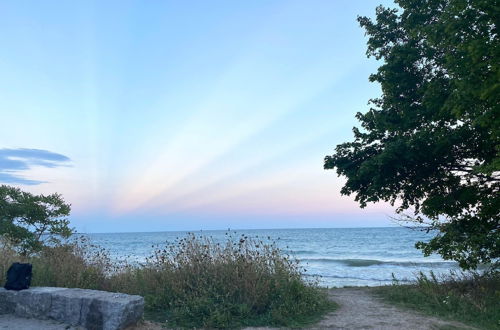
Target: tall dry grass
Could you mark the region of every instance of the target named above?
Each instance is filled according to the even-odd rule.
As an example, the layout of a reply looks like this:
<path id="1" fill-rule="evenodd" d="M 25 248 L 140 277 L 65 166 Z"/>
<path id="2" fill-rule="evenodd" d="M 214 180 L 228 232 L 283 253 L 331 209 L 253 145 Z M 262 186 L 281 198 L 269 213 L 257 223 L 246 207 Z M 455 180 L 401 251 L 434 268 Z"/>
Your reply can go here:
<path id="1" fill-rule="evenodd" d="M 0 278 L 0 284 L 4 286 L 6 272 L 9 266 L 14 262 L 32 263 L 33 267 L 33 271 L 32 286 L 74 287 L 92 289 L 104 289 L 108 284 L 110 271 L 112 270 L 113 264 L 105 251 L 90 244 L 83 236 L 74 241 L 63 245 L 43 247 L 38 253 L 27 256 L 20 253 L 16 247 L 5 240 L 0 240 L 0 271 L 2 275 Z"/>

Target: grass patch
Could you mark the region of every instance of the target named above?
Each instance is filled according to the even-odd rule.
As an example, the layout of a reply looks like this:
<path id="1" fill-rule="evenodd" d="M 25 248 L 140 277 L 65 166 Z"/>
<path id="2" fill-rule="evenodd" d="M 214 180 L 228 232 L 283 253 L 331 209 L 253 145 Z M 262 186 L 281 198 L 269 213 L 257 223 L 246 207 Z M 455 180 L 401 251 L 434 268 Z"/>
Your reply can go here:
<path id="1" fill-rule="evenodd" d="M 439 279 L 432 273 L 428 276 L 421 273 L 413 284 L 400 284 L 397 280 L 390 286 L 379 287 L 374 290 L 387 301 L 431 315 L 462 322 L 466 324 L 484 329 L 500 329 L 500 275 L 498 271 L 491 271 L 485 274 L 469 273 L 452 273 Z"/>
<path id="2" fill-rule="evenodd" d="M 0 258 L 0 270 L 3 274 L 13 261 L 29 262 L 33 264 L 33 285 L 88 288 L 141 295 L 145 297 L 145 318 L 164 323 L 171 327 L 218 327 L 271 326 L 302 327 L 319 320 L 325 313 L 334 309 L 336 305 L 328 300 L 326 291 L 318 287 L 317 283 L 306 282 L 302 276 L 303 270 L 295 259 L 284 253 L 270 240 L 251 239 L 244 235 L 236 237 L 228 234 L 226 242 L 216 242 L 211 238 L 192 234 L 157 248 L 144 265 L 117 264 L 111 261 L 106 251 L 93 246 L 84 240 L 61 246 L 45 248 L 38 254 L 27 258 L 20 257 L 13 247 L 3 244 L 3 252 Z"/>

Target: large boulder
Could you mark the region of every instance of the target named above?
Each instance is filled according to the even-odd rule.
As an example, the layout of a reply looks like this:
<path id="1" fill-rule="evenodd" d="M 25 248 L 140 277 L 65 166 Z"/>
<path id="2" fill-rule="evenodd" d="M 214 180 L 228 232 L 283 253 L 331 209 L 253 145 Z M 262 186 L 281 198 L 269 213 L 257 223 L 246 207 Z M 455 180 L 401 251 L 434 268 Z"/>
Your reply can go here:
<path id="1" fill-rule="evenodd" d="M 92 290 L 48 287 L 35 287 L 20 291 L 13 291 L 0 288 L 0 314 L 12 314 L 22 317 L 44 319 L 51 319 L 75 326 L 82 326 L 87 329 L 98 330 L 109 330 L 122 329 L 139 321 L 142 317 L 144 306 L 144 300 L 141 296 Z"/>

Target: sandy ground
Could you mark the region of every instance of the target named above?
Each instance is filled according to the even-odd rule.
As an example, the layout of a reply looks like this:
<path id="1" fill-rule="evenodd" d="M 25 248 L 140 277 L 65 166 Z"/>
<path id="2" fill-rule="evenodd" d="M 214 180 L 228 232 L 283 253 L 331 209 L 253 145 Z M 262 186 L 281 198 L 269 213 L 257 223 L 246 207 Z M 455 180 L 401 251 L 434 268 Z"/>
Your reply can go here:
<path id="1" fill-rule="evenodd" d="M 315 329 L 409 329 L 415 330 L 426 329 L 475 329 L 456 322 L 450 322 L 427 316 L 386 304 L 372 294 L 370 288 L 344 288 L 330 290 L 329 294 L 332 300 L 338 303 L 340 307 L 334 312 L 327 315 L 323 320 L 313 327 Z"/>
<path id="2" fill-rule="evenodd" d="M 0 329 L 3 330 L 53 330 L 85 330 L 82 328 L 69 326 L 61 323 L 50 320 L 46 320 L 28 319 L 21 318 L 11 315 L 8 314 L 4 315 L 0 315 Z"/>
<path id="3" fill-rule="evenodd" d="M 436 329 L 475 329 L 456 322 L 445 321 L 437 318 L 427 316 L 386 304 L 372 294 L 371 288 L 343 288 L 341 289 L 332 289 L 329 293 L 331 299 L 339 304 L 340 307 L 334 312 L 326 315 L 324 319 L 309 329 L 367 329 L 394 330 L 409 329 L 413 330 Z M 17 318 L 10 315 L 0 315 L 0 330 L 6 329 L 13 330 L 19 329 L 32 330 L 78 330 L 81 328 L 70 327 L 56 322 Z M 127 330 L 158 330 L 163 328 L 160 325 L 146 321 L 136 326 L 128 328 Z M 246 328 L 246 330 L 255 330 L 264 329 L 268 330 L 274 328 Z"/>

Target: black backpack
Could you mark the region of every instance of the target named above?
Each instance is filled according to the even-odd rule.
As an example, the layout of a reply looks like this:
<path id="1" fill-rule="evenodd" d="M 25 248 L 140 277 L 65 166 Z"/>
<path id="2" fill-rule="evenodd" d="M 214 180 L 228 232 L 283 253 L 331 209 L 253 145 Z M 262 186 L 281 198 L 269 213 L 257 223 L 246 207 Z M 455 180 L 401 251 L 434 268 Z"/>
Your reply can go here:
<path id="1" fill-rule="evenodd" d="M 27 263 L 13 263 L 9 268 L 7 272 L 7 280 L 4 288 L 8 290 L 19 290 L 28 289 L 31 283 L 32 275 L 32 265 Z"/>

